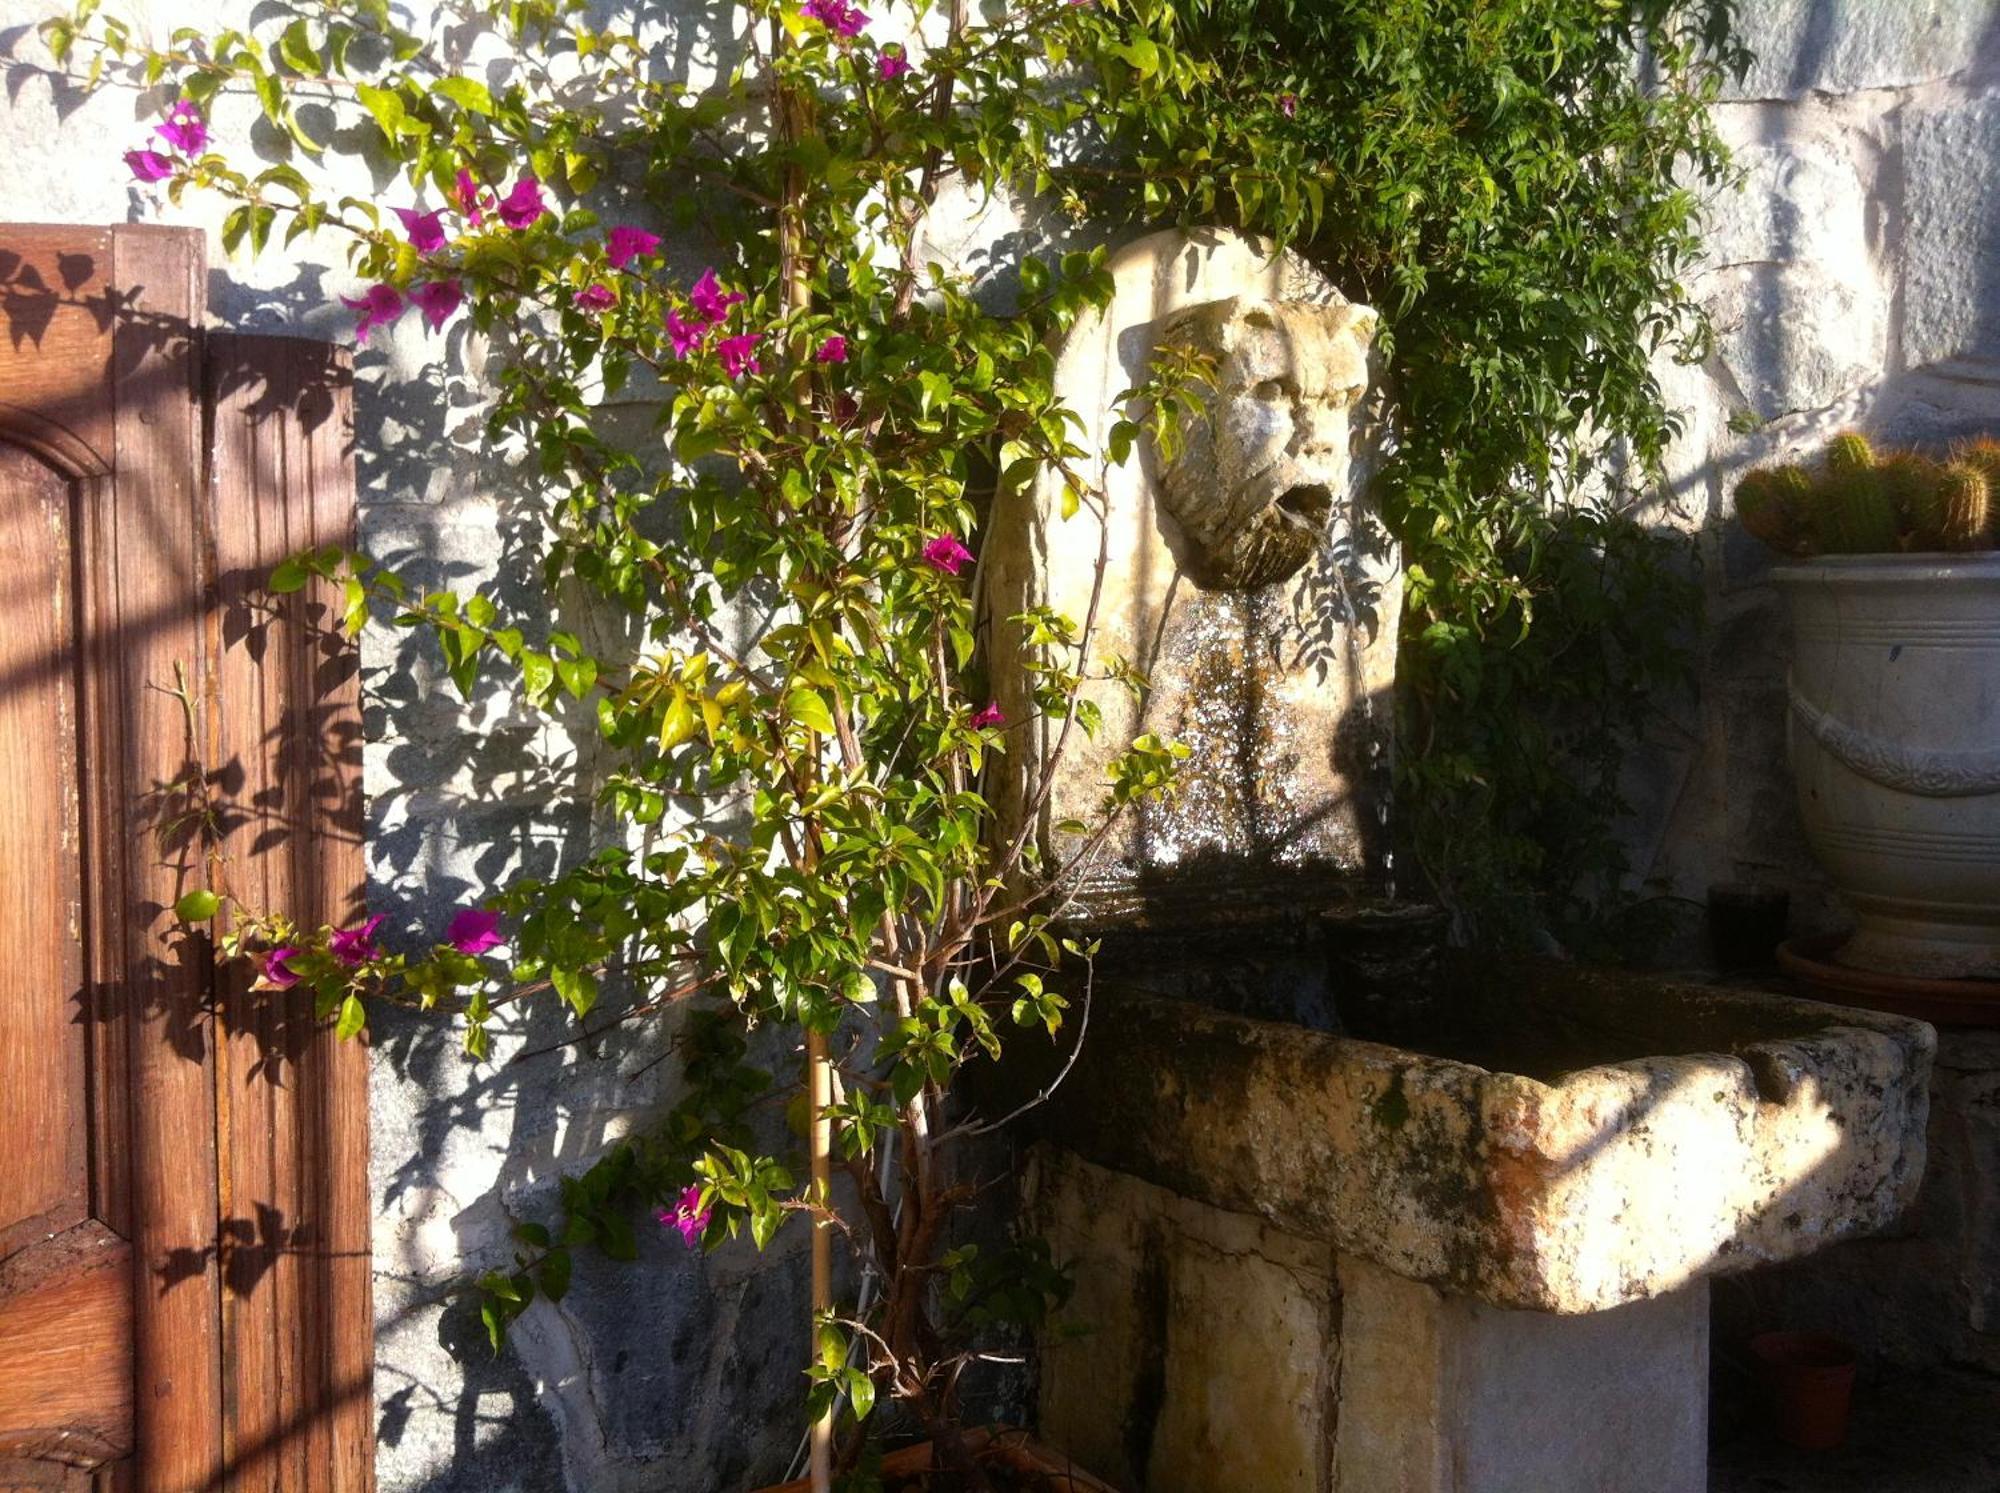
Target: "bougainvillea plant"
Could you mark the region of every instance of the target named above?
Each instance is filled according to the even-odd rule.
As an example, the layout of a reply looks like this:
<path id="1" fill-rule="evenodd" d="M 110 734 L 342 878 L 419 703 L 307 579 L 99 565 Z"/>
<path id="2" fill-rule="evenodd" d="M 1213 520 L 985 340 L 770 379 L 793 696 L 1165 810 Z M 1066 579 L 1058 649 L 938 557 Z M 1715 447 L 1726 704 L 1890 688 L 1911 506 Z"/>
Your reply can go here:
<path id="1" fill-rule="evenodd" d="M 1046 1045 L 1066 1016 L 1054 971 L 1091 953 L 1056 924 L 1064 866 L 1019 875 L 1031 846 L 996 831 L 980 788 L 989 759 L 1030 739 L 989 702 L 976 620 L 982 514 L 993 485 L 1057 469 L 1078 505 L 1093 505 L 1101 478 L 1052 392 L 1052 339 L 1111 291 L 1099 251 L 1019 263 L 1014 309 L 997 316 L 924 250 L 927 212 L 947 184 L 1065 201 L 1049 163 L 1194 108 L 1213 72 L 1176 49 L 1174 9 L 1158 0 L 1028 0 L 1001 8 L 780 0 L 688 6 L 650 37 L 601 28 L 581 0 L 469 0 L 451 11 L 495 43 L 484 64 L 397 26 L 385 0 L 304 0 L 270 33 L 178 31 L 154 46 L 89 3 L 44 31 L 63 65 L 136 78 L 168 95 L 163 121 L 125 158 L 134 179 L 177 200 L 191 188 L 231 199 L 221 236 L 232 251 L 332 234 L 349 246 L 354 334 L 361 343 L 412 316 L 436 334 L 467 326 L 489 342 L 490 443 L 526 450 L 541 504 L 543 594 L 517 616 L 491 588 L 418 591 L 362 553 L 296 555 L 269 578 L 274 592 L 335 583 L 354 632 L 375 615 L 430 636 L 460 690 L 500 687 L 604 741 L 593 789 L 618 827 L 584 864 L 512 884 L 429 937 L 387 907 L 352 928 L 313 928 L 230 899 L 224 876 L 183 904 L 188 917 L 222 916 L 224 951 L 257 961 L 266 988 L 309 987 L 343 1033 L 360 1032 L 381 1000 L 460 1012 L 469 1053 L 485 1059 L 502 1002 L 562 1000 L 582 1019 L 607 993 L 628 1017 L 677 1008 L 660 1032 L 685 1073 L 685 1097 L 656 1124 L 562 1187 L 562 1216 L 520 1228 L 517 1266 L 479 1282 L 494 1339 L 539 1296 L 560 1297 L 581 1244 L 632 1257 L 636 1216 L 706 1249 L 745 1233 L 762 1248 L 795 1213 L 851 1253 L 859 1294 L 836 1303 L 819 1248 L 807 1416 L 815 1426 L 815 1479 L 856 1458 L 893 1400 L 971 1486 L 986 1485 L 953 1428 L 976 1327 L 1036 1312 L 1061 1281 L 1033 1241 L 980 1251 L 953 1240 L 954 1218 L 980 1190 L 956 1144 L 994 1121 L 948 1103 L 957 1076 L 1019 1030 Z M 1089 730 L 1080 683 L 1130 664 L 1094 655 L 1094 617 L 1033 617 L 1036 708 Z M 212 148 L 210 112 L 238 95 L 253 99 L 292 157 L 260 169 Z M 1177 748 L 1144 738 L 1125 745 L 1105 783 L 1105 818 L 1170 785 Z M 617 657 L 590 650 L 569 612 L 617 608 L 644 640 Z M 755 1122 L 760 1107 L 798 1091 L 806 1169 Z M 335 194 L 327 155 L 365 152 L 387 184 L 371 199 Z M 685 42 L 723 53 L 714 83 L 694 88 L 655 67 Z M 649 401 L 659 437 L 636 448 L 610 433 L 608 402 Z M 754 1027 L 793 1032 L 808 1062 L 770 1072 L 752 1062 Z M 1184 382 L 1134 390 L 1134 412 L 1186 404 Z M 356 127 L 316 140 L 312 104 Z M 709 262 L 669 272 L 669 237 Z"/>

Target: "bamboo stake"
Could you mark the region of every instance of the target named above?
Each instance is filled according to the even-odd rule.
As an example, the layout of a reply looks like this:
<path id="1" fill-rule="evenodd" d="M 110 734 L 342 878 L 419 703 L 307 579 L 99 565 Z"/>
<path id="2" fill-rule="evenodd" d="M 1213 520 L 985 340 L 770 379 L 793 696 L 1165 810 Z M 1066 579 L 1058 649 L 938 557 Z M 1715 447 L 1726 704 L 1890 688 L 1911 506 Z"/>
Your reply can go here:
<path id="1" fill-rule="evenodd" d="M 826 1035 L 808 1029 L 806 1081 L 810 1107 L 809 1143 L 810 1191 L 814 1204 L 811 1244 L 811 1300 L 813 1321 L 809 1323 L 808 1352 L 817 1354 L 817 1323 L 833 1308 L 831 1186 L 833 1076 Z M 803 173 L 795 166 L 786 167 L 779 210 L 780 266 L 786 305 L 795 314 L 811 309 L 810 273 L 803 240 Z M 812 1493 L 831 1493 L 836 1398 L 811 1427 L 808 1469 Z M 805 103 L 775 75 L 773 101 L 779 138 L 788 146 L 797 143 L 803 132 Z M 785 29 L 774 20 L 773 57 L 794 44 Z M 812 736 L 807 772 L 817 775 L 819 739 Z M 795 359 L 800 369 L 798 393 L 809 394 L 809 374 L 803 359 Z"/>
<path id="2" fill-rule="evenodd" d="M 811 1109 L 810 1146 L 811 1190 L 821 1209 L 814 1215 L 811 1258 L 814 1319 L 831 1308 L 833 1299 L 831 1237 L 832 1222 L 825 1212 L 830 1206 L 832 1127 L 829 1111 L 832 1103 L 832 1072 L 825 1035 L 809 1031 L 807 1046 Z M 831 1493 L 835 1400 L 811 1428 L 809 1467 L 813 1493 Z M 816 1336 L 810 1351 L 817 1352 Z"/>

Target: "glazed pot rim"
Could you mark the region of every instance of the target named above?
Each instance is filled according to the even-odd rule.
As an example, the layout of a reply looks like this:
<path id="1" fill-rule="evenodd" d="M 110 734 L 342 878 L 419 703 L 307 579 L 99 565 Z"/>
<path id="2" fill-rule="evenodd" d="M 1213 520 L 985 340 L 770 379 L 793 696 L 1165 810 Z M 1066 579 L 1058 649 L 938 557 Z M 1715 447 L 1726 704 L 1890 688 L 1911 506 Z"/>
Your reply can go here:
<path id="1" fill-rule="evenodd" d="M 1822 555 L 1773 567 L 1769 574 L 1775 585 L 1818 586 L 1864 584 L 1907 585 L 1916 580 L 1963 580 L 2000 581 L 2000 550 L 1971 553 L 1936 552 L 1869 555 Z"/>

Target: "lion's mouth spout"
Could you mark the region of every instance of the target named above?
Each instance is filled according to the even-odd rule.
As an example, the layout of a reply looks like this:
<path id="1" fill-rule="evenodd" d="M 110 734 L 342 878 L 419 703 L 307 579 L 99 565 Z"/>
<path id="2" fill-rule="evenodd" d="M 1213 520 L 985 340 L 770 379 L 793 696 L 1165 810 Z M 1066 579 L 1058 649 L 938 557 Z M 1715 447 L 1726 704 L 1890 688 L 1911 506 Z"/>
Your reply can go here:
<path id="1" fill-rule="evenodd" d="M 1306 529 L 1316 536 L 1324 532 L 1332 519 L 1334 504 L 1333 494 L 1328 486 L 1322 483 L 1304 483 L 1290 486 L 1278 497 L 1274 506 L 1281 521 Z"/>

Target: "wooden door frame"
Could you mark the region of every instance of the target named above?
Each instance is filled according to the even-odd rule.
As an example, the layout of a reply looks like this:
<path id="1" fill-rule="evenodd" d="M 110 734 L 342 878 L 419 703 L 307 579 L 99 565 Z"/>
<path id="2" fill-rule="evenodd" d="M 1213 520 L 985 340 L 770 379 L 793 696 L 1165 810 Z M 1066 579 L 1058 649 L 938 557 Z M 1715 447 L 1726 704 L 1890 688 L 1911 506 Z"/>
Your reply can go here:
<path id="1" fill-rule="evenodd" d="M 308 995 L 251 997 L 239 972 L 216 966 L 206 936 L 177 928 L 171 907 L 203 872 L 201 848 L 164 844 L 158 829 L 169 813 L 198 807 L 216 827 L 232 884 L 286 899 L 276 906 L 307 925 L 351 920 L 362 892 L 358 673 L 350 646 L 330 643 L 334 598 L 317 586 L 255 616 L 260 578 L 292 548 L 353 541 L 351 386 L 344 354 L 278 338 L 205 337 L 205 236 L 182 228 L 2 226 L 0 280 L 35 257 L 63 268 L 35 344 L 54 332 L 68 383 L 13 344 L 0 349 L 29 374 L 0 384 L 0 440 L 24 448 L 74 483 L 84 961 L 94 1135 L 90 1169 L 93 1214 L 132 1242 L 135 1462 L 108 1475 L 111 1488 L 181 1493 L 197 1489 L 364 1493 L 373 1486 L 366 1050 L 312 1021 Z"/>

